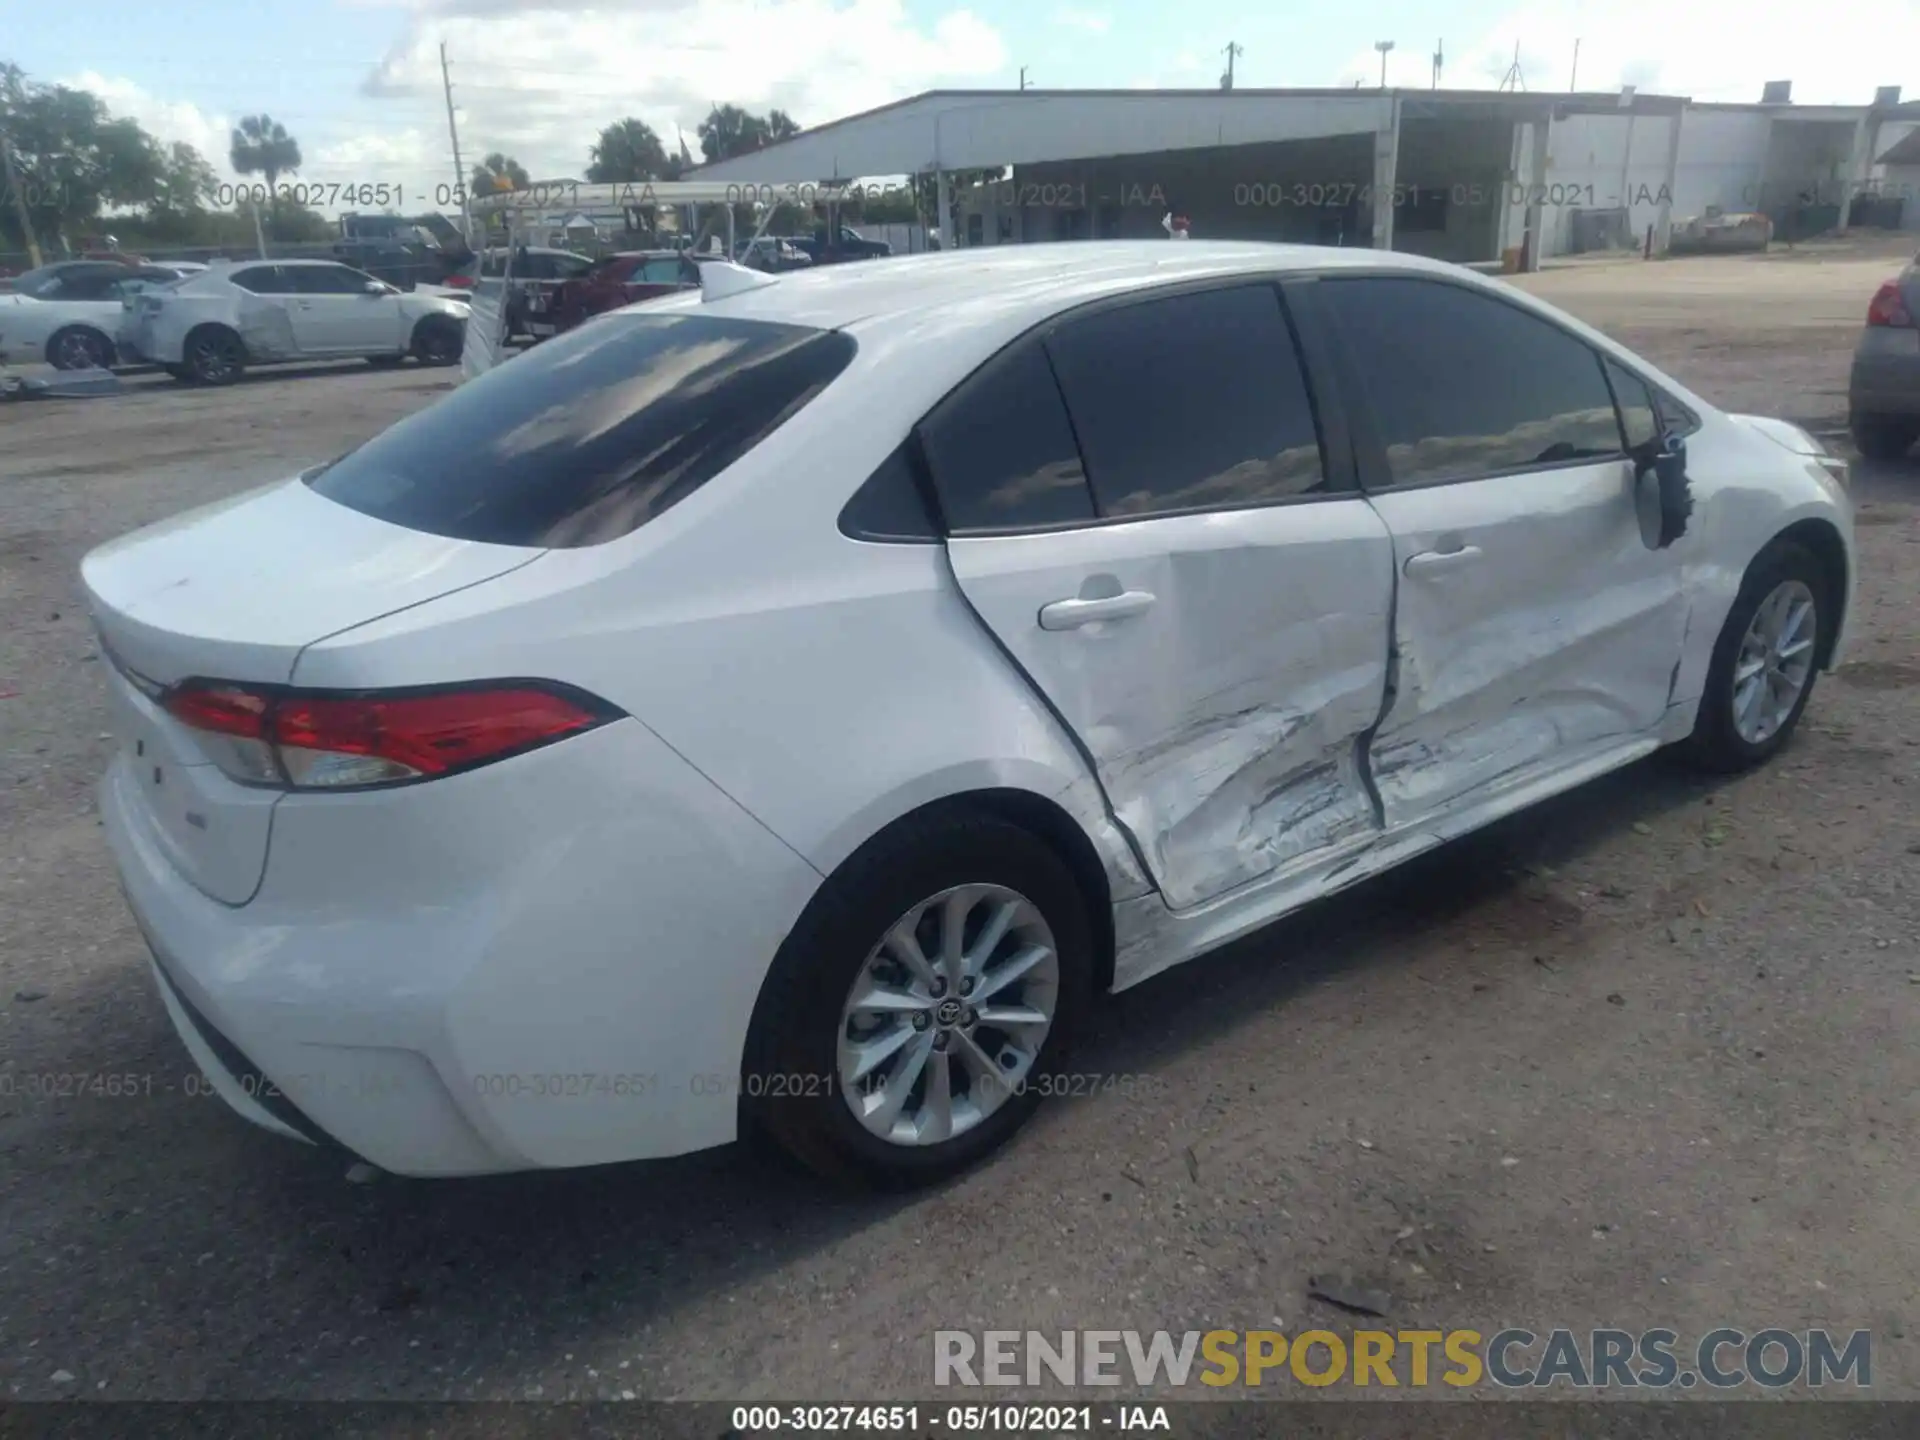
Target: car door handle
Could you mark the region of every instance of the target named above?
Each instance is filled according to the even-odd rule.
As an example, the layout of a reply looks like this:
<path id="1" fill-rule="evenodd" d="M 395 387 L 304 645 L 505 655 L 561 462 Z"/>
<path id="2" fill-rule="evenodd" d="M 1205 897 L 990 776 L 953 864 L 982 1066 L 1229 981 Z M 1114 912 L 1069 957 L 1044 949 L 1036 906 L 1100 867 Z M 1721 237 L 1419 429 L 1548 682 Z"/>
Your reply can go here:
<path id="1" fill-rule="evenodd" d="M 1438 550 L 1421 552 L 1409 557 L 1402 569 L 1408 575 L 1442 573 L 1478 562 L 1483 557 L 1480 547 L 1468 545 L 1457 549 L 1442 551 Z"/>
<path id="2" fill-rule="evenodd" d="M 1072 598 L 1055 601 L 1043 606 L 1039 613 L 1039 622 L 1042 629 L 1053 631 L 1067 630 L 1103 621 L 1125 619 L 1142 613 L 1154 604 L 1156 598 L 1151 592 L 1127 591 L 1116 595 L 1098 598 Z"/>

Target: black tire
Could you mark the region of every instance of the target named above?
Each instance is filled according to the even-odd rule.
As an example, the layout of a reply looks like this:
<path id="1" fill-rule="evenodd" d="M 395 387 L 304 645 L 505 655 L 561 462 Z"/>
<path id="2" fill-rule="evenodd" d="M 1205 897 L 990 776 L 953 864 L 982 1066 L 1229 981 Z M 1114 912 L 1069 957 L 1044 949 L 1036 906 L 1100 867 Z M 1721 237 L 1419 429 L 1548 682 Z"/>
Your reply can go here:
<path id="1" fill-rule="evenodd" d="M 375 368 L 392 368 L 401 364 L 405 357 L 397 354 L 393 355 L 377 355 L 365 357 L 369 365 Z"/>
<path id="2" fill-rule="evenodd" d="M 1829 650 L 1839 603 L 1833 578 L 1812 552 L 1792 541 L 1775 541 L 1751 564 L 1717 641 L 1693 732 L 1685 743 L 1686 757 L 1701 768 L 1726 774 L 1746 770 L 1763 762 L 1787 744 L 1815 688 L 1820 666 Z M 1814 598 L 1813 660 L 1794 706 L 1778 727 L 1757 742 L 1742 736 L 1734 718 L 1734 672 L 1743 641 L 1761 605 L 1783 584 L 1793 580 L 1805 585 Z"/>
<path id="3" fill-rule="evenodd" d="M 1865 458 L 1882 461 L 1901 459 L 1920 436 L 1920 419 L 1894 416 L 1853 416 L 1850 422 L 1851 436 L 1856 447 Z"/>
<path id="4" fill-rule="evenodd" d="M 45 353 L 48 365 L 63 371 L 95 368 L 108 369 L 116 363 L 117 352 L 113 341 L 103 333 L 87 325 L 71 325 L 56 331 L 48 340 Z"/>
<path id="5" fill-rule="evenodd" d="M 185 378 L 195 384 L 217 386 L 230 384 L 239 379 L 246 367 L 247 357 L 244 344 L 234 332 L 221 325 L 204 325 L 190 332 L 183 347 L 183 368 Z"/>
<path id="6" fill-rule="evenodd" d="M 1092 935 L 1085 898 L 1064 861 L 1034 834 L 992 815 L 954 807 L 913 817 L 886 830 L 849 859 L 820 889 L 779 951 L 756 1005 L 743 1068 L 741 1124 L 749 1139 L 768 1138 L 816 1173 L 881 1190 L 933 1184 L 970 1166 L 1008 1141 L 1035 1110 L 1089 1003 Z M 837 1051 L 849 992 L 886 932 L 916 905 L 957 886 L 976 883 L 1000 884 L 1024 897 L 1039 911 L 1053 935 L 1059 975 L 1053 1018 L 1024 1086 L 1007 1093 L 997 1108 L 953 1139 L 922 1145 L 893 1144 L 864 1128 L 841 1089 Z"/>
<path id="7" fill-rule="evenodd" d="M 461 325 L 456 321 L 444 316 L 427 316 L 418 321 L 413 331 L 411 351 L 423 366 L 446 366 L 460 362 L 464 337 Z"/>

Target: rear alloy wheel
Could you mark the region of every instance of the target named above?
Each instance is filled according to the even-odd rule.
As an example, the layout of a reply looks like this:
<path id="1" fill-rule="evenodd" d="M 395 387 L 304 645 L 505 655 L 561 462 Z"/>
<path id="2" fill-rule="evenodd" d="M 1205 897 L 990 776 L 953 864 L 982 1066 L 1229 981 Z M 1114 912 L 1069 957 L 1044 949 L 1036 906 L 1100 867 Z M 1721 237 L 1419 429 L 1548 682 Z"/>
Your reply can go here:
<path id="1" fill-rule="evenodd" d="M 1689 748 L 1694 758 L 1710 770 L 1739 771 L 1761 763 L 1785 744 L 1810 699 L 1831 619 L 1823 612 L 1830 583 L 1818 560 L 1801 545 L 1785 542 L 1770 547 L 1752 565 L 1718 640 Z"/>
<path id="2" fill-rule="evenodd" d="M 461 359 L 463 336 L 459 325 L 450 319 L 435 316 L 423 319 L 415 327 L 412 345 L 413 354 L 423 365 L 444 366 L 456 363 Z"/>
<path id="3" fill-rule="evenodd" d="M 48 341 L 46 353 L 48 363 L 58 370 L 78 370 L 96 368 L 111 368 L 116 358 L 114 344 L 107 336 L 86 326 L 70 326 L 57 331 Z"/>
<path id="4" fill-rule="evenodd" d="M 1920 437 L 1920 420 L 1894 416 L 1854 416 L 1850 423 L 1850 430 L 1855 446 L 1865 458 L 1884 461 L 1900 459 Z"/>
<path id="5" fill-rule="evenodd" d="M 1065 863 L 1030 832 L 991 815 L 952 812 L 907 821 L 873 841 L 828 881 L 782 948 L 759 1001 L 743 1084 L 743 1119 L 818 1172 L 888 1189 L 931 1183 L 964 1169 L 1008 1140 L 1037 1107 L 1088 998 L 1091 942 L 1085 901 Z"/>
<path id="6" fill-rule="evenodd" d="M 238 379 L 245 369 L 246 359 L 245 349 L 238 337 L 223 328 L 210 326 L 195 331 L 188 336 L 185 347 L 184 366 L 186 377 L 197 383 L 214 386 L 229 384 Z"/>

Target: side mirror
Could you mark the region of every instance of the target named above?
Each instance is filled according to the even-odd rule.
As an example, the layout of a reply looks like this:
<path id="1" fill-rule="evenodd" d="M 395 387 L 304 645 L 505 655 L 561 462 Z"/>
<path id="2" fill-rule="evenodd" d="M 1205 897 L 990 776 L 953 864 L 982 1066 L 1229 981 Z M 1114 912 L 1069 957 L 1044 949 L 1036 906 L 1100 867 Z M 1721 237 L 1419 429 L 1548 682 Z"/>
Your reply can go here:
<path id="1" fill-rule="evenodd" d="M 1678 436 L 1667 435 L 1642 447 L 1634 454 L 1637 488 L 1653 488 L 1652 505 L 1647 508 L 1657 513 L 1657 524 L 1650 526 L 1643 523 L 1643 536 L 1654 550 L 1668 548 L 1685 534 L 1693 508 L 1684 440 Z"/>
<path id="2" fill-rule="evenodd" d="M 370 295 L 383 295 L 388 293 L 389 287 L 381 281 L 373 280 L 365 283 L 363 290 Z"/>

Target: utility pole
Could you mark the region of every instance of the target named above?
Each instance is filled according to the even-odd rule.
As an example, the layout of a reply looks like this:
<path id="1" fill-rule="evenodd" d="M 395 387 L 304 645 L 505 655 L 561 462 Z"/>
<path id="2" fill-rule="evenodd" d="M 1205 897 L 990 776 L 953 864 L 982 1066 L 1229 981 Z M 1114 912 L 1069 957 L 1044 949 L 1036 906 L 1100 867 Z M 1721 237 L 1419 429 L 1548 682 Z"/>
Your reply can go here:
<path id="1" fill-rule="evenodd" d="M 442 41 L 439 46 L 439 52 L 455 172 L 455 188 L 452 193 L 460 198 L 463 234 L 469 246 L 473 245 L 473 232 L 466 176 L 461 159 L 449 72 L 446 43 Z"/>
<path id="2" fill-rule="evenodd" d="M 1022 65 L 1019 72 L 1019 88 L 1022 92 L 1028 88 L 1027 71 L 1028 67 Z"/>
<path id="3" fill-rule="evenodd" d="M 1581 40 L 1577 36 L 1574 43 L 1572 69 L 1569 86 L 1569 92 L 1577 92 L 1577 79 L 1579 55 Z"/>
<path id="4" fill-rule="evenodd" d="M 1229 42 L 1224 51 L 1227 58 L 1227 67 L 1221 81 L 1221 89 L 1225 91 L 1232 91 L 1234 84 L 1234 66 L 1236 57 L 1244 53 L 1244 48 L 1236 42 Z"/>
<path id="5" fill-rule="evenodd" d="M 1503 92 L 1511 90 L 1518 92 L 1525 91 L 1526 88 L 1520 65 L 1520 42 L 1516 41 L 1513 61 L 1504 76 L 1498 88 Z"/>
<path id="6" fill-rule="evenodd" d="M 1380 89 L 1384 91 L 1387 87 L 1387 56 L 1395 47 L 1395 42 L 1390 40 L 1376 41 L 1373 48 L 1380 54 Z"/>
<path id="7" fill-rule="evenodd" d="M 1432 75 L 1430 88 L 1437 90 L 1441 76 L 1444 58 L 1443 53 L 1443 40 L 1437 40 L 1435 50 L 1432 56 Z"/>
<path id="8" fill-rule="evenodd" d="M 18 180 L 11 146 L 4 133 L 0 133 L 0 162 L 4 162 L 4 170 L 7 187 L 13 197 L 16 216 L 30 256 L 32 267 L 38 269 L 43 261 L 32 226 L 23 190 Z"/>

